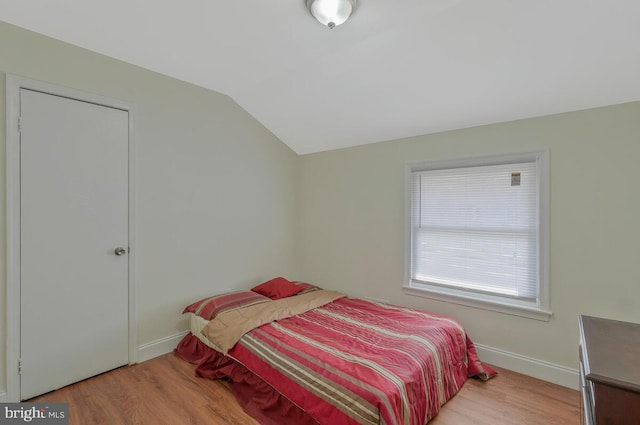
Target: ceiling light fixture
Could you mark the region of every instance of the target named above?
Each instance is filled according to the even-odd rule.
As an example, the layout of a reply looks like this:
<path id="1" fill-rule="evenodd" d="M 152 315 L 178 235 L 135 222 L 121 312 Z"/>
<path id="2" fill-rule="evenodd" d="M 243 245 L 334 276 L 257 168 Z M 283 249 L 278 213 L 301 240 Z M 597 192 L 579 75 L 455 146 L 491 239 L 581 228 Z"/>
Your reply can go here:
<path id="1" fill-rule="evenodd" d="M 307 7 L 312 15 L 322 24 L 331 29 L 345 22 L 356 8 L 356 0 L 306 0 Z"/>

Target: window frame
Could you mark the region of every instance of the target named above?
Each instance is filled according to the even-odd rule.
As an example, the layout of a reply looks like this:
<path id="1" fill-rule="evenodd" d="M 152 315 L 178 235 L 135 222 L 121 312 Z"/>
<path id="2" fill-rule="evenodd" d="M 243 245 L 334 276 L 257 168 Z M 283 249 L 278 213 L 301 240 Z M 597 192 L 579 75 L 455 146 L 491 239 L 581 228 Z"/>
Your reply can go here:
<path id="1" fill-rule="evenodd" d="M 549 149 L 537 151 L 494 155 L 489 156 L 417 161 L 407 162 L 405 166 L 405 273 L 403 292 L 408 295 L 423 297 L 441 301 L 544 321 L 548 321 L 551 316 L 549 290 L 549 214 L 550 206 Z M 520 162 L 535 162 L 537 167 L 538 230 L 538 283 L 536 302 L 526 302 L 474 291 L 467 291 L 461 288 L 451 288 L 435 285 L 412 283 L 412 251 L 413 247 L 412 210 L 412 173 L 422 171 L 517 163 Z"/>

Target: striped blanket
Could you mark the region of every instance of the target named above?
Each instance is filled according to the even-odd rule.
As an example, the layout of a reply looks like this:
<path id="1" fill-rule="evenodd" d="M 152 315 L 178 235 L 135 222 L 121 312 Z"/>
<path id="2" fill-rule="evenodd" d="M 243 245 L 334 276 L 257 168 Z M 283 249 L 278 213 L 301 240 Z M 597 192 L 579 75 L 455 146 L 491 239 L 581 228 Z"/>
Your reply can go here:
<path id="1" fill-rule="evenodd" d="M 263 325 L 246 333 L 228 352 L 228 356 L 240 363 L 322 424 L 333 425 L 379 424 L 394 425 L 423 425 L 439 411 L 441 406 L 458 392 L 468 376 L 478 375 L 482 378 L 488 378 L 476 356 L 474 347 L 462 326 L 453 319 L 417 310 L 344 297 L 306 312 Z"/>

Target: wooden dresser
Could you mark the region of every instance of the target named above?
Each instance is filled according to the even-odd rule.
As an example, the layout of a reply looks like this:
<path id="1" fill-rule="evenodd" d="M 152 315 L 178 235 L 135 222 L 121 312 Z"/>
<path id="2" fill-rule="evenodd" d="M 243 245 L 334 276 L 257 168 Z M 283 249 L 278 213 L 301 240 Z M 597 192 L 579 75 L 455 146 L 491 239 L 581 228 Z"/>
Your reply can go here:
<path id="1" fill-rule="evenodd" d="M 640 324 L 623 322 L 581 315 L 579 319 L 580 339 L 579 353 L 580 363 L 580 387 L 582 398 L 582 424 L 613 425 L 640 424 Z"/>

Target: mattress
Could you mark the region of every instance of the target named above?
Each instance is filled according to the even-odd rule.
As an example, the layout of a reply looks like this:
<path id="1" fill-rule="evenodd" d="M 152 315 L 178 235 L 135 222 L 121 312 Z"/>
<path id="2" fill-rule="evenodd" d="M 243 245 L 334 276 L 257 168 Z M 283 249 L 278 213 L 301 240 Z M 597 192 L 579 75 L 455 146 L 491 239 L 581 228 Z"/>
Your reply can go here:
<path id="1" fill-rule="evenodd" d="M 472 343 L 462 325 L 451 318 L 413 309 L 368 301 L 344 296 L 307 311 L 262 324 L 243 334 L 228 351 L 222 350 L 206 336 L 212 323 L 196 315 L 191 316 L 191 338 L 196 338 L 204 355 L 198 359 L 183 355 L 188 360 L 198 363 L 197 373 L 203 376 L 228 379 L 232 382 L 253 382 L 234 391 L 247 411 L 261 418 L 261 423 L 269 423 L 268 412 L 256 412 L 260 408 L 246 407 L 252 400 L 251 387 L 262 388 L 258 393 L 268 393 L 266 403 L 275 413 L 280 402 L 290 411 L 297 409 L 304 412 L 306 423 L 298 419 L 290 424 L 309 423 L 355 425 L 380 424 L 423 425 L 439 411 L 441 406 L 458 392 L 469 375 L 486 379 L 494 373 L 479 361 Z M 193 341 L 183 343 L 182 351 L 187 352 Z M 271 423 L 287 424 L 285 418 L 280 417 Z M 251 309 L 243 312 L 252 317 Z"/>

